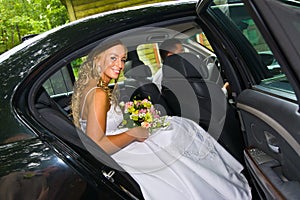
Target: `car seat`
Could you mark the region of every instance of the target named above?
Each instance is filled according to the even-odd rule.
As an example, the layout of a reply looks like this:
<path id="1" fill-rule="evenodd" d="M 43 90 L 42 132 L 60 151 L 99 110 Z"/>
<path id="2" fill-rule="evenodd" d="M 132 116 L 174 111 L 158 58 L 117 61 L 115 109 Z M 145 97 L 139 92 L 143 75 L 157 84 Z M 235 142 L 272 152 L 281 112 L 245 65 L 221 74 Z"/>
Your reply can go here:
<path id="1" fill-rule="evenodd" d="M 150 68 L 147 64 L 146 66 L 141 60 L 139 60 L 136 50 L 128 52 L 128 60 L 125 64 L 124 73 L 125 80 L 124 81 L 124 87 L 120 90 L 121 96 L 121 101 L 129 101 L 134 91 L 140 86 L 151 82 L 152 73 Z"/>
<path id="2" fill-rule="evenodd" d="M 134 99 L 138 99 L 142 100 L 149 97 L 151 101 L 155 106 L 158 110 L 160 110 L 162 115 L 170 114 L 169 109 L 167 104 L 163 98 L 157 86 L 151 81 L 152 73 L 150 67 L 139 60 L 136 51 L 131 51 L 129 54 L 129 60 L 125 67 L 124 72 L 125 79 L 124 82 L 124 90 L 121 91 L 121 96 L 120 100 L 125 101 L 133 100 Z"/>
<path id="3" fill-rule="evenodd" d="M 224 116 L 214 116 L 212 120 L 212 111 L 219 110 L 223 107 L 226 102 L 224 93 L 222 93 L 221 87 L 213 81 L 205 80 L 203 76 L 207 76 L 208 72 L 206 66 L 203 66 L 203 62 L 195 55 L 191 53 L 181 53 L 168 56 L 165 60 L 162 69 L 163 73 L 162 84 L 162 95 L 170 108 L 172 115 L 181 116 L 191 119 L 199 124 L 206 130 L 209 128 L 211 120 L 221 123 Z M 213 96 L 221 96 L 216 98 L 220 102 L 215 102 L 215 99 L 210 98 Z"/>
<path id="4" fill-rule="evenodd" d="M 78 131 L 73 123 L 71 118 L 69 117 L 67 112 L 63 109 L 53 100 L 51 98 L 47 92 L 44 88 L 45 87 L 41 87 L 37 93 L 37 97 L 35 103 L 35 107 L 37 110 L 39 114 L 38 116 L 40 121 L 52 132 L 56 134 L 60 137 L 67 138 L 68 140 L 76 143 L 76 140 L 74 136 L 77 132 Z"/>

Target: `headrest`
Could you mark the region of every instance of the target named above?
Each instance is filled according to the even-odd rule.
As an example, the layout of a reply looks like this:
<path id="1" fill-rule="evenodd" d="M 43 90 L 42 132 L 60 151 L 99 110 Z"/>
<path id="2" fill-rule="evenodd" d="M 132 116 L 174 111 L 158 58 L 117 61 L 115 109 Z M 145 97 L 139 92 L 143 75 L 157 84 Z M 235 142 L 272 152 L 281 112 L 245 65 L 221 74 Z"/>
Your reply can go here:
<path id="1" fill-rule="evenodd" d="M 140 79 L 144 79 L 148 78 L 152 76 L 152 73 L 150 67 L 147 65 L 146 65 L 140 61 L 131 61 L 131 66 L 127 66 L 124 68 L 128 68 L 124 71 L 124 76 L 127 78 Z"/>
<path id="2" fill-rule="evenodd" d="M 182 76 L 186 78 L 200 78 L 204 79 L 208 77 L 208 70 L 207 68 L 200 59 L 195 55 L 191 53 L 178 53 L 180 54 L 176 54 L 169 56 L 165 59 L 163 69 L 162 67 L 163 73 L 163 77 L 166 78 L 182 78 Z"/>
<path id="3" fill-rule="evenodd" d="M 152 73 L 151 70 L 149 66 L 144 64 L 139 58 L 138 54 L 136 50 L 133 50 L 128 52 L 127 59 L 128 60 L 125 64 L 124 75 L 126 78 L 138 79 L 140 80 L 152 77 Z"/>

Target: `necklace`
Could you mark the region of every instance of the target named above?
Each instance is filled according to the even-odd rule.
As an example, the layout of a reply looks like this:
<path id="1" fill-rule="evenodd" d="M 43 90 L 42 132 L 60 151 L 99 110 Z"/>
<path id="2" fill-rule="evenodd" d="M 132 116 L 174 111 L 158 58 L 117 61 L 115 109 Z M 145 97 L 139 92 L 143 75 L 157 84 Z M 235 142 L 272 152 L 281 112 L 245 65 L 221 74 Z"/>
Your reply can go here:
<path id="1" fill-rule="evenodd" d="M 100 77 L 99 81 L 98 82 L 97 87 L 99 87 L 107 94 L 109 101 L 110 103 L 112 99 L 112 94 L 111 90 L 108 86 L 108 83 L 106 82 Z"/>

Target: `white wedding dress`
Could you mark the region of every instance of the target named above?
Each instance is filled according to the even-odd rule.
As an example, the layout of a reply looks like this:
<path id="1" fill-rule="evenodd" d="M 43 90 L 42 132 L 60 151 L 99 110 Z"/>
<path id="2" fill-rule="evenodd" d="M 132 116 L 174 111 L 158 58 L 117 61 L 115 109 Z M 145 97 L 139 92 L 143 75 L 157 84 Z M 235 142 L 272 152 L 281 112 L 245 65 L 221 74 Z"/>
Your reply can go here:
<path id="1" fill-rule="evenodd" d="M 202 199 L 207 200 L 226 199 L 230 200 L 245 199 L 251 199 L 251 190 L 246 179 L 241 172 L 243 168 L 241 164 L 236 160 L 223 148 L 205 131 L 193 121 L 179 117 L 168 117 L 167 119 L 170 123 L 169 127 L 157 129 L 143 142 L 134 142 L 112 155 L 112 156 L 139 184 L 146 200 L 163 200 L 167 199 L 174 200 L 198 200 Z M 121 111 L 112 106 L 107 115 L 107 135 L 117 134 L 124 131 L 124 129 L 118 129 L 123 117 Z M 84 131 L 86 121 L 81 120 L 82 128 Z"/>

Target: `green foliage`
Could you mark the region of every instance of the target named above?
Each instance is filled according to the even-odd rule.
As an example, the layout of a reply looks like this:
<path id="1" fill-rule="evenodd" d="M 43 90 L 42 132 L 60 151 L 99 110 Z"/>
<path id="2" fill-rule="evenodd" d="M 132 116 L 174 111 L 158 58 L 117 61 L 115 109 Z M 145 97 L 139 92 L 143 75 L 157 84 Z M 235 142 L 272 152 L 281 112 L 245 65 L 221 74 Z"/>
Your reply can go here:
<path id="1" fill-rule="evenodd" d="M 59 0 L 0 0 L 0 53 L 2 53 L 7 50 L 8 50 L 22 42 L 22 37 L 27 35 L 34 34 L 39 34 L 41 33 L 68 22 L 68 16 L 66 8 L 62 4 Z"/>
<path id="2" fill-rule="evenodd" d="M 76 80 L 78 77 L 78 72 L 81 65 L 86 59 L 86 57 L 83 57 L 79 58 L 75 60 L 72 61 L 71 64 L 75 78 Z"/>

